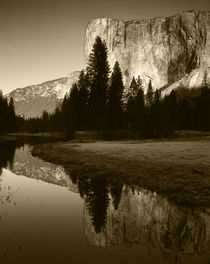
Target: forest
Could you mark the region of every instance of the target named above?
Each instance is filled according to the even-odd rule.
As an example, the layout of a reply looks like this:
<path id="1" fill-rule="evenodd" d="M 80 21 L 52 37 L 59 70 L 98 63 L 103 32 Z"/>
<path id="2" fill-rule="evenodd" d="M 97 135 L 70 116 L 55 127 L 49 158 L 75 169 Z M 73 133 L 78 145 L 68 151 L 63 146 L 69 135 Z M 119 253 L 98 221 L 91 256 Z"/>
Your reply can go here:
<path id="1" fill-rule="evenodd" d="M 143 88 L 141 76 L 132 79 L 128 91 L 125 91 L 122 72 L 117 60 L 111 72 L 108 62 L 108 52 L 106 44 L 99 36 L 96 39 L 85 70 L 81 71 L 78 82 L 73 85 L 70 91 L 63 100 L 62 104 L 57 107 L 54 113 L 51 114 L 44 111 L 41 117 L 25 119 L 14 114 L 14 103 L 12 97 L 9 101 L 0 94 L 0 133 L 12 132 L 16 131 L 21 132 L 26 131 L 34 133 L 39 132 L 64 132 L 67 138 L 72 138 L 75 131 L 98 130 L 114 130 L 131 129 L 140 131 L 142 137 L 163 137 L 171 135 L 177 130 L 197 130 L 206 131 L 210 130 L 210 90 L 206 71 L 203 77 L 202 87 L 190 90 L 180 86 L 176 91 L 172 90 L 170 94 L 163 97 L 160 90 L 155 89 L 152 84 L 152 80 L 150 79 L 146 92 Z"/>
<path id="2" fill-rule="evenodd" d="M 5 98 L 0 90 L 0 135 L 3 134 L 10 132 L 14 132 L 17 131 L 17 116 L 15 115 L 14 104 L 13 98 L 10 98 L 9 102 L 6 97 Z"/>

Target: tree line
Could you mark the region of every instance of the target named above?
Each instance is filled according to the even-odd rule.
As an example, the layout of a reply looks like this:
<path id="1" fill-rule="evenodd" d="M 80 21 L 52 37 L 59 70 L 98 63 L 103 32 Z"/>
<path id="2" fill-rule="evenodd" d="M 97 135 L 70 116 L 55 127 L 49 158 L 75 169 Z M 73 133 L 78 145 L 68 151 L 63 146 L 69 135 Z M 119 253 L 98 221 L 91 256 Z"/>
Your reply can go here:
<path id="1" fill-rule="evenodd" d="M 10 98 L 9 102 L 6 97 L 5 98 L 0 90 L 0 135 L 8 132 L 12 132 L 16 131 L 17 127 L 16 126 L 16 117 L 14 107 L 14 103 L 13 98 Z"/>
<path id="2" fill-rule="evenodd" d="M 17 123 L 19 131 L 41 132 L 56 131 L 60 131 L 65 132 L 70 138 L 74 130 L 81 130 L 134 129 L 140 131 L 143 136 L 148 137 L 156 137 L 167 136 L 177 129 L 210 130 L 210 91 L 206 72 L 203 78 L 203 83 L 201 89 L 194 89 L 190 90 L 183 87 L 171 92 L 170 94 L 162 98 L 160 90 L 155 90 L 150 79 L 146 91 L 144 91 L 141 76 L 132 79 L 128 91 L 126 91 L 123 82 L 123 78 L 119 63 L 116 61 L 111 74 L 108 62 L 108 52 L 106 44 L 100 37 L 97 37 L 90 54 L 86 68 L 81 71 L 78 82 L 73 85 L 69 94 L 66 95 L 61 105 L 57 107 L 54 113 L 50 114 L 44 111 L 41 118 L 31 118 L 26 120 L 18 116 Z"/>

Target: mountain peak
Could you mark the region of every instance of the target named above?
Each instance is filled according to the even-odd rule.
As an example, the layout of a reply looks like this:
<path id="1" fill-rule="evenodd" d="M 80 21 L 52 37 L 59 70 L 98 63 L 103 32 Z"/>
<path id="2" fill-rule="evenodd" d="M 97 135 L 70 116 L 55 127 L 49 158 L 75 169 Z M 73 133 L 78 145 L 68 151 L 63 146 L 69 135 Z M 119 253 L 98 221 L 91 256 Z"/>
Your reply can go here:
<path id="1" fill-rule="evenodd" d="M 25 118 L 41 116 L 42 112 L 45 110 L 48 112 L 53 112 L 58 104 L 59 104 L 64 97 L 66 93 L 69 93 L 73 83 L 77 81 L 79 77 L 80 71 L 76 71 L 69 74 L 68 76 L 48 81 L 44 82 L 40 84 L 32 85 L 22 88 L 18 88 L 7 94 L 7 97 L 13 97 L 14 101 L 16 114 L 20 115 L 24 115 Z"/>

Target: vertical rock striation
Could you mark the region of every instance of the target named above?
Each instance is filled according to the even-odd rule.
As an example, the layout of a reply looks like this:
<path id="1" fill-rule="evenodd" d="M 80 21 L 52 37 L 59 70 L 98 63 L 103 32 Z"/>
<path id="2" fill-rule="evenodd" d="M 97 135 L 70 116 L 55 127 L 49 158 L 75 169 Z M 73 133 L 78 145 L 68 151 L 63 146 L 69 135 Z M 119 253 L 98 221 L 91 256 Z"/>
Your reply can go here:
<path id="1" fill-rule="evenodd" d="M 210 249 L 210 217 L 208 211 L 201 212 L 187 208 L 181 208 L 170 203 L 165 199 L 152 192 L 137 188 L 134 194 L 129 187 L 125 186 L 123 190 L 119 207 L 116 211 L 111 203 L 110 204 L 107 211 L 107 221 L 105 229 L 99 233 L 95 232 L 87 207 L 84 208 L 84 229 L 87 240 L 93 245 L 99 247 L 106 247 L 124 245 L 142 245 L 153 248 L 160 248 L 162 252 L 169 249 L 175 252 L 182 252 L 182 254 L 206 254 Z"/>
<path id="2" fill-rule="evenodd" d="M 96 37 L 99 36 L 106 42 L 109 53 L 109 61 L 111 70 L 116 60 L 119 61 L 124 77 L 125 85 L 128 86 L 133 76 L 141 76 L 146 85 L 150 77 L 155 88 L 167 87 L 185 77 L 183 85 L 187 85 L 193 87 L 199 86 L 202 79 L 203 73 L 206 69 L 210 73 L 210 12 L 206 11 L 189 11 L 169 17 L 165 18 L 160 17 L 141 21 L 134 20 L 125 22 L 121 20 L 106 18 L 98 18 L 91 21 L 88 25 L 85 32 L 85 57 L 86 63 Z M 192 79 L 201 74 L 201 78 L 191 81 L 187 79 Z"/>

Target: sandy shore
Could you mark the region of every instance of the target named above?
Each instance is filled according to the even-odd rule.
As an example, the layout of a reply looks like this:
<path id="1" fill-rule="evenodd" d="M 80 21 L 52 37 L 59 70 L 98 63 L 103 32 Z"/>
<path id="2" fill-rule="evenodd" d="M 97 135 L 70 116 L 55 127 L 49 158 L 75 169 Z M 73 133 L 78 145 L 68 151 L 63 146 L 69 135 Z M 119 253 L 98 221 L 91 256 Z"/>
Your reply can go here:
<path id="1" fill-rule="evenodd" d="M 178 204 L 188 206 L 192 206 L 205 208 L 210 207 L 210 141 L 206 139 L 199 140 L 182 140 L 178 141 L 174 140 L 168 141 L 104 141 L 84 143 L 68 142 L 62 142 L 52 143 L 35 146 L 33 153 L 41 158 L 64 166 L 70 173 L 81 174 L 85 177 L 93 177 L 98 176 L 103 177 L 118 178 L 129 184 L 138 184 L 145 188 L 159 193 Z"/>

